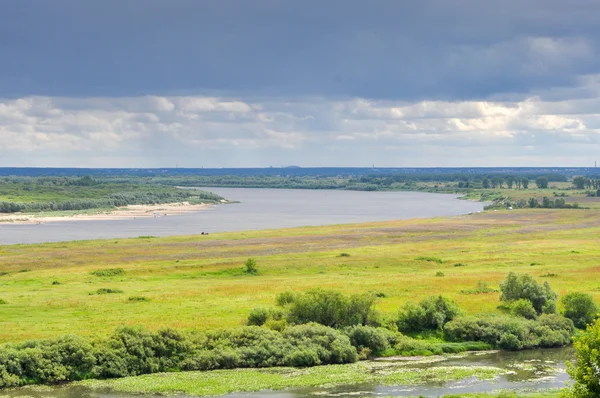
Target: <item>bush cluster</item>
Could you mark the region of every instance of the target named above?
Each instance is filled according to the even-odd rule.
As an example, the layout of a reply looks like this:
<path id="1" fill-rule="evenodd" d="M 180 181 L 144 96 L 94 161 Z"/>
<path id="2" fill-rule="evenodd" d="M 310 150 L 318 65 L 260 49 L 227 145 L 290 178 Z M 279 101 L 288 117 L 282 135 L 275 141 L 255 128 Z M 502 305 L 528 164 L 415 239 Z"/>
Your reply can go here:
<path id="1" fill-rule="evenodd" d="M 188 191 L 182 190 L 179 192 L 123 192 L 110 194 L 101 199 L 71 199 L 63 201 L 33 202 L 0 202 L 0 213 L 55 211 L 84 210 L 98 208 L 106 208 L 133 205 L 149 205 L 187 201 L 195 199 L 211 202 L 219 201 L 223 198 L 210 192 L 196 191 Z"/>
<path id="2" fill-rule="evenodd" d="M 473 317 L 461 317 L 447 323 L 444 328 L 445 338 L 450 341 L 479 341 L 487 343 L 494 347 L 509 350 L 516 350 L 541 347 L 557 347 L 566 345 L 571 342 L 574 326 L 571 320 L 555 314 L 546 314 L 541 316 L 536 320 L 529 320 L 522 318 L 505 316 Z"/>
<path id="3" fill-rule="evenodd" d="M 123 275 L 125 274 L 125 270 L 122 268 L 107 268 L 109 269 L 104 269 L 92 271 L 91 274 L 96 276 L 103 277 L 109 277 Z"/>
<path id="4" fill-rule="evenodd" d="M 591 398 L 600 396 L 600 324 L 600 320 L 596 320 L 593 324 L 588 325 L 585 333 L 583 333 L 576 338 L 574 343 L 576 359 L 575 363 L 567 363 L 568 369 L 568 373 L 575 382 L 569 393 L 564 395 L 569 397 L 584 398 Z"/>
<path id="5" fill-rule="evenodd" d="M 563 307 L 563 315 L 567 318 L 571 319 L 576 327 L 582 329 L 592 322 L 598 313 L 598 308 L 594 301 L 592 296 L 588 294 L 578 292 L 574 292 L 566 295 L 560 299 Z"/>
<path id="6" fill-rule="evenodd" d="M 356 348 L 362 360 L 373 356 L 380 356 L 396 344 L 399 334 L 384 328 L 378 327 L 378 328 L 360 325 L 357 325 L 343 329 L 342 332 L 349 337 L 351 344 Z"/>
<path id="7" fill-rule="evenodd" d="M 556 312 L 556 304 L 557 294 L 551 288 L 547 281 L 542 284 L 538 284 L 532 276 L 528 274 L 518 274 L 510 272 L 505 280 L 501 282 L 500 286 L 501 292 L 500 300 L 507 302 L 517 301 L 522 299 L 530 301 L 537 314 L 543 314 L 541 313 L 551 314 Z"/>
<path id="8" fill-rule="evenodd" d="M 336 291 L 320 289 L 313 289 L 302 293 L 284 292 L 279 295 L 276 300 L 277 305 L 283 308 L 287 322 L 291 324 L 302 324 L 314 322 L 333 328 L 341 328 L 356 325 L 378 325 L 378 316 L 374 308 L 376 297 L 372 294 L 359 294 L 348 296 Z M 267 314 L 262 323 L 266 323 L 270 316 Z"/>
<path id="9" fill-rule="evenodd" d="M 399 330 L 406 333 L 411 333 L 420 332 L 426 330 L 441 330 L 445 324 L 459 315 L 460 311 L 457 305 L 452 301 L 441 296 L 431 296 L 418 303 L 409 302 L 400 310 L 397 321 L 397 325 Z"/>
<path id="10" fill-rule="evenodd" d="M 215 331 L 207 333 L 188 333 L 167 329 L 153 333 L 141 328 L 119 328 L 108 339 L 91 342 L 80 337 L 68 336 L 52 340 L 39 340 L 0 347 L 0 388 L 43 383 L 48 384 L 92 378 L 107 378 L 131 376 L 159 372 L 185 370 L 203 370 L 248 367 L 293 366 L 312 366 L 326 364 L 352 363 L 358 359 L 357 352 L 347 335 L 319 324 L 307 324 L 289 327 L 283 332 L 253 326 L 238 329 Z"/>
<path id="11" fill-rule="evenodd" d="M 417 356 L 440 355 L 446 353 L 458 353 L 468 351 L 476 351 L 489 350 L 493 348 L 490 344 L 483 342 L 464 341 L 462 342 L 442 342 L 421 340 L 412 338 L 401 334 L 396 334 L 396 340 L 391 348 L 382 353 L 385 356 L 399 355 L 406 356 Z"/>

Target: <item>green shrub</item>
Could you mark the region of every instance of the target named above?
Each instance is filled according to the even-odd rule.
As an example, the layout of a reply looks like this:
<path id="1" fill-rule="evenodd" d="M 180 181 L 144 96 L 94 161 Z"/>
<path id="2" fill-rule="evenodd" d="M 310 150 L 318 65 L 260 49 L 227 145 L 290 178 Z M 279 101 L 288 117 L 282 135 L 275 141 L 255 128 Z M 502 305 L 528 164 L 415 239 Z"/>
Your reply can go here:
<path id="1" fill-rule="evenodd" d="M 441 330 L 447 322 L 456 317 L 461 312 L 454 302 L 441 296 L 430 296 L 417 304 L 410 302 L 406 303 L 404 307 L 400 310 L 396 323 L 400 331 L 407 333 L 411 333 L 427 330 Z"/>
<path id="2" fill-rule="evenodd" d="M 598 308 L 591 295 L 577 292 L 575 293 L 570 293 L 562 297 L 561 301 L 563 308 L 563 315 L 567 318 L 571 319 L 576 327 L 582 329 L 586 327 L 586 325 L 592 322 L 598 312 Z"/>
<path id="3" fill-rule="evenodd" d="M 522 349 L 542 347 L 557 347 L 569 344 L 574 330 L 573 323 L 568 319 L 555 314 L 544 314 L 534 321 L 521 318 L 507 316 L 471 317 L 464 317 L 458 318 L 446 324 L 444 331 L 445 336 L 448 341 L 481 341 L 489 344 L 494 347 L 506 349 Z"/>
<path id="4" fill-rule="evenodd" d="M 285 361 L 288 366 L 301 367 L 305 367 L 316 366 L 321 364 L 318 352 L 313 349 L 307 349 L 301 348 L 290 353 L 286 356 Z"/>
<path id="5" fill-rule="evenodd" d="M 128 299 L 128 301 L 133 302 L 147 302 L 151 301 L 151 299 L 147 297 L 143 296 L 130 296 Z"/>
<path id="6" fill-rule="evenodd" d="M 417 260 L 418 260 L 430 262 L 435 262 L 441 264 L 443 263 L 443 260 L 439 258 L 427 256 L 420 256 L 414 259 Z"/>
<path id="7" fill-rule="evenodd" d="M 15 345 L 7 345 L 0 350 L 0 387 L 9 387 L 23 384 L 40 383 L 56 383 L 75 380 L 80 380 L 89 376 L 95 363 L 95 358 L 92 353 L 92 347 L 90 343 L 79 337 L 73 336 L 65 336 L 54 340 L 47 340 L 31 341 Z"/>
<path id="8" fill-rule="evenodd" d="M 537 318 L 537 313 L 535 309 L 530 301 L 525 299 L 520 299 L 515 301 L 508 303 L 508 306 L 510 314 L 528 319 L 533 319 Z"/>
<path id="9" fill-rule="evenodd" d="M 330 364 L 339 364 L 356 362 L 358 358 L 357 351 L 352 345 L 348 337 L 333 329 L 316 323 L 303 324 L 287 328 L 282 334 L 285 339 L 298 349 L 305 350 L 313 350 L 317 352 L 318 356 L 318 362 L 313 365 Z M 287 358 L 288 362 L 291 359 Z M 287 364 L 292 365 L 286 361 Z"/>
<path id="10" fill-rule="evenodd" d="M 550 272 L 540 275 L 540 277 L 558 277 L 558 274 L 554 273 L 551 273 Z"/>
<path id="11" fill-rule="evenodd" d="M 180 332 L 170 329 L 165 329 L 156 333 L 152 333 L 142 328 L 123 327 L 116 330 L 110 337 L 95 348 L 97 362 L 92 371 L 93 375 L 100 378 L 123 377 L 177 369 L 182 361 L 192 353 L 192 345 L 185 335 Z"/>
<path id="12" fill-rule="evenodd" d="M 2 299 L 0 299 L 0 305 L 7 304 L 9 303 L 5 300 L 3 299 Z"/>
<path id="13" fill-rule="evenodd" d="M 437 272 L 436 272 L 435 276 L 438 277 L 444 277 L 445 275 L 443 272 L 439 271 Z"/>
<path id="14" fill-rule="evenodd" d="M 344 334 L 349 337 L 351 344 L 355 347 L 358 352 L 360 352 L 366 348 L 370 351 L 368 352 L 376 355 L 390 348 L 396 339 L 395 334 L 387 329 L 360 325 L 356 325 L 343 330 Z"/>
<path id="15" fill-rule="evenodd" d="M 265 322 L 264 327 L 269 328 L 269 329 L 281 332 L 285 330 L 288 325 L 288 324 L 286 319 L 269 319 Z"/>
<path id="16" fill-rule="evenodd" d="M 462 267 L 466 266 L 466 264 L 460 263 L 456 263 L 455 262 L 454 267 Z"/>
<path id="17" fill-rule="evenodd" d="M 375 296 L 371 294 L 360 294 L 349 296 L 345 296 L 341 293 L 336 291 L 320 289 L 311 289 L 302 294 L 281 294 L 277 299 L 278 304 L 284 302 L 288 311 L 287 319 L 290 324 L 302 324 L 314 322 L 334 328 L 340 328 L 348 326 L 373 324 L 377 324 L 377 315 L 374 308 L 375 300 Z"/>
<path id="18" fill-rule="evenodd" d="M 572 389 L 572 395 L 577 398 L 590 398 L 600 396 L 600 379 L 599 375 L 600 363 L 600 320 L 596 320 L 593 324 L 588 325 L 586 331 L 575 339 L 574 346 L 576 359 L 574 363 L 567 363 L 568 369 L 568 373 L 575 382 Z"/>
<path id="19" fill-rule="evenodd" d="M 248 317 L 247 325 L 252 326 L 266 326 L 269 322 L 269 327 L 280 331 L 284 329 L 287 324 L 286 317 L 286 312 L 283 310 L 278 308 L 272 309 L 258 308 L 254 308 L 250 313 Z"/>
<path id="20" fill-rule="evenodd" d="M 461 293 L 466 294 L 479 294 L 494 293 L 499 291 L 495 289 L 490 287 L 489 286 L 486 282 L 479 280 L 481 281 L 478 281 L 477 285 L 474 289 L 466 290 L 461 290 Z"/>
<path id="21" fill-rule="evenodd" d="M 341 253 L 340 253 L 338 257 L 350 257 L 350 254 L 345 252 Z"/>
<path id="22" fill-rule="evenodd" d="M 255 275 L 258 273 L 258 269 L 256 264 L 256 260 L 253 258 L 248 258 L 246 262 L 245 263 L 245 272 L 248 274 Z"/>
<path id="23" fill-rule="evenodd" d="M 118 294 L 123 293 L 123 291 L 119 289 L 105 288 L 100 288 L 94 293 L 98 295 L 109 294 Z"/>
<path id="24" fill-rule="evenodd" d="M 281 332 L 255 326 L 201 333 L 182 333 L 168 328 L 155 333 L 139 328 L 119 328 L 106 340 L 97 340 L 93 344 L 78 337 L 68 336 L 53 340 L 31 341 L 16 345 L 7 345 L 0 347 L 0 388 L 37 383 L 57 383 L 94 377 L 98 378 L 121 377 L 166 371 L 223 369 L 239 367 L 302 366 L 355 362 L 359 356 L 347 336 L 333 329 L 315 323 L 287 328 Z"/>
<path id="25" fill-rule="evenodd" d="M 287 305 L 292 303 L 296 300 L 297 294 L 297 293 L 289 291 L 287 291 L 280 293 L 276 298 L 276 305 L 281 306 L 287 306 Z"/>
<path id="26" fill-rule="evenodd" d="M 53 282 L 52 280 L 52 285 L 59 285 L 62 283 L 56 280 L 54 280 Z"/>
<path id="27" fill-rule="evenodd" d="M 10 275 L 9 274 L 9 272 L 4 271 L 0 271 L 0 276 Z"/>
<path id="28" fill-rule="evenodd" d="M 107 277 L 123 275 L 125 274 L 125 270 L 122 268 L 110 268 L 108 269 L 96 270 L 91 272 L 91 274 L 96 276 L 103 277 Z"/>
<path id="29" fill-rule="evenodd" d="M 261 308 L 254 308 L 250 313 L 248 317 L 247 324 L 247 325 L 252 326 L 261 326 L 267 322 L 269 316 L 269 312 L 267 309 Z"/>
<path id="30" fill-rule="evenodd" d="M 554 313 L 556 310 L 555 306 L 557 295 L 550 287 L 548 283 L 538 284 L 530 274 L 516 274 L 511 272 L 504 281 L 500 283 L 501 293 L 500 300 L 509 302 L 522 299 L 529 300 L 538 314 L 545 313 Z"/>
<path id="31" fill-rule="evenodd" d="M 392 355 L 415 356 L 420 355 L 439 355 L 443 353 L 442 348 L 428 341 L 419 340 L 408 337 L 408 336 L 402 335 L 398 336 L 394 345 L 394 350 L 388 354 Z"/>

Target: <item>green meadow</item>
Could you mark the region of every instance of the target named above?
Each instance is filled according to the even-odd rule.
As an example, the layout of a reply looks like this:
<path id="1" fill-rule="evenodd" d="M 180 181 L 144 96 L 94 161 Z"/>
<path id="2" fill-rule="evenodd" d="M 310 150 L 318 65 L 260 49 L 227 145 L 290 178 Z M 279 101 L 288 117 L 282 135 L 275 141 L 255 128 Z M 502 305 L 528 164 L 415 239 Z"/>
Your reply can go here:
<path id="1" fill-rule="evenodd" d="M 350 293 L 374 292 L 378 294 L 377 308 L 384 318 L 393 318 L 404 303 L 440 294 L 455 300 L 467 314 L 499 312 L 499 292 L 472 294 L 480 280 L 495 289 L 509 271 L 528 273 L 540 280 L 547 280 L 559 295 L 577 291 L 591 294 L 600 302 L 599 255 L 600 209 L 525 209 L 512 211 L 492 211 L 456 217 L 289 229 L 162 238 L 142 237 L 138 238 L 29 245 L 0 246 L 0 342 L 11 342 L 73 334 L 84 336 L 106 336 L 119 326 L 142 325 L 153 331 L 165 327 L 202 330 L 243 325 L 252 308 L 273 306 L 277 294 L 287 290 L 300 291 L 320 287 Z M 249 257 L 256 260 L 257 274 L 244 273 L 244 264 Z"/>

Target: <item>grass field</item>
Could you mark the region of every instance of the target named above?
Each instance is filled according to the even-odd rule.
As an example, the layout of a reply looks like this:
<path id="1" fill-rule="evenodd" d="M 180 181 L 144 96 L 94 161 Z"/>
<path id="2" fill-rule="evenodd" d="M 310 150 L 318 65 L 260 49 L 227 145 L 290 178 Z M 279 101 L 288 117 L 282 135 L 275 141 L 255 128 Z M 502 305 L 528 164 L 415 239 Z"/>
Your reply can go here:
<path id="1" fill-rule="evenodd" d="M 480 279 L 496 287 L 509 271 L 526 272 L 548 281 L 559 294 L 575 291 L 588 292 L 600 302 L 599 255 L 600 211 L 594 210 L 533 210 L 487 212 L 470 216 L 279 230 L 164 238 L 145 238 L 28 245 L 0 246 L 0 298 L 7 303 L 0 305 L 0 342 L 50 337 L 65 334 L 106 335 L 119 325 L 143 325 L 153 330 L 164 327 L 205 329 L 241 325 L 252 307 L 272 305 L 278 292 L 322 287 L 351 293 L 368 291 L 382 293 L 377 306 L 383 315 L 392 317 L 403 303 L 435 294 L 442 294 L 455 299 L 467 313 L 497 312 L 498 293 L 466 294 L 460 291 L 473 289 Z M 257 276 L 243 274 L 243 264 L 248 257 L 256 258 L 259 272 Z M 92 271 L 121 267 L 125 272 L 112 276 L 95 276 Z M 99 289 L 116 289 L 124 293 L 96 294 Z M 131 296 L 144 297 L 151 301 L 129 301 Z M 444 277 L 435 276 L 438 271 L 444 272 Z M 343 251 L 351 256 L 339 256 Z"/>

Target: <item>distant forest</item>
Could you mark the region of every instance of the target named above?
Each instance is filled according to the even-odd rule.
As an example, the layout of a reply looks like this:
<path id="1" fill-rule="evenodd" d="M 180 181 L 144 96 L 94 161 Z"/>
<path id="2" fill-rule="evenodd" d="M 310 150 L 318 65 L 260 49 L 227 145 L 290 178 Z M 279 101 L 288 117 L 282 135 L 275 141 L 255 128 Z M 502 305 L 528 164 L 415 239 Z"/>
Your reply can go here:
<path id="1" fill-rule="evenodd" d="M 62 168 L 0 168 L 0 213 L 81 210 L 141 204 L 154 204 L 186 201 L 193 202 L 217 202 L 221 200 L 219 196 L 197 190 L 180 189 L 184 187 L 223 187 L 354 190 L 361 191 L 415 191 L 449 193 L 459 194 L 469 199 L 491 202 L 496 206 L 515 207 L 552 207 L 561 208 L 576 207 L 577 203 L 569 204 L 562 198 L 574 193 L 580 196 L 600 196 L 600 171 L 594 168 L 310 168 L 290 167 L 286 168 L 213 169 L 104 169 Z M 550 200 L 551 196 L 560 197 L 556 200 Z M 546 193 L 551 188 L 556 192 Z"/>
<path id="2" fill-rule="evenodd" d="M 0 176 L 26 176 L 31 177 L 54 176 L 90 176 L 99 177 L 132 176 L 146 177 L 159 176 L 258 176 L 317 177 L 352 177 L 374 175 L 401 175 L 421 179 L 429 175 L 430 180 L 438 180 L 446 175 L 449 181 L 457 176 L 465 177 L 505 175 L 514 175 L 534 179 L 539 176 L 562 176 L 567 178 L 575 176 L 600 177 L 600 169 L 592 167 L 586 168 L 562 167 L 497 167 L 433 168 L 381 168 L 369 167 L 365 168 L 321 167 L 308 168 L 296 167 L 273 167 L 269 168 L 0 168 Z"/>

